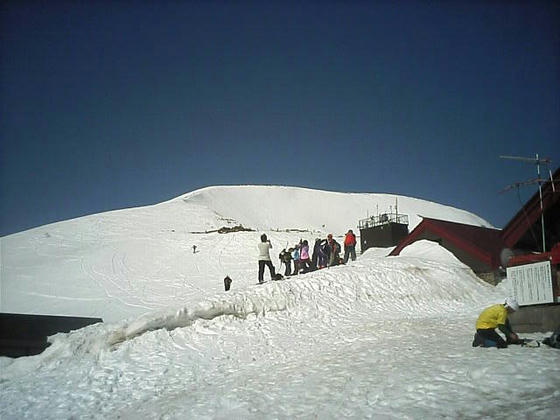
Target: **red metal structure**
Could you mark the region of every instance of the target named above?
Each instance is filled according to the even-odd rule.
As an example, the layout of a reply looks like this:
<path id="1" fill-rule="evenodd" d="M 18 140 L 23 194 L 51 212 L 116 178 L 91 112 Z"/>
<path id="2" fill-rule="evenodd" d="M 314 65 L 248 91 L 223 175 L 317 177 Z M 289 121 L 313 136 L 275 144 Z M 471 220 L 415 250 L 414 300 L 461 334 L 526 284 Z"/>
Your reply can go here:
<path id="1" fill-rule="evenodd" d="M 435 241 L 450 251 L 460 260 L 473 269 L 473 271 L 491 283 L 495 283 L 503 273 L 503 269 L 516 261 L 520 261 L 524 258 L 531 259 L 537 258 L 534 253 L 542 251 L 541 204 L 540 194 L 537 192 L 518 212 L 502 230 L 473 226 L 434 219 L 426 218 L 405 238 L 394 248 L 390 255 L 399 255 L 403 248 L 418 240 L 425 239 Z M 542 196 L 542 212 L 544 216 L 545 226 L 546 249 L 555 250 L 544 254 L 543 258 L 551 258 L 555 261 L 559 260 L 560 224 L 560 168 L 554 172 L 553 181 L 547 181 L 541 186 Z M 526 255 L 513 257 L 513 255 L 527 254 Z"/>
<path id="2" fill-rule="evenodd" d="M 424 218 L 422 222 L 405 238 L 394 248 L 390 255 L 399 255 L 403 248 L 418 240 L 425 239 L 437 242 L 450 251 L 459 259 L 478 273 L 491 273 L 500 266 L 500 254 L 503 247 L 503 242 L 500 237 L 501 231 L 497 229 L 493 229 L 434 219 Z"/>
<path id="3" fill-rule="evenodd" d="M 519 249 L 536 250 L 543 251 L 539 246 L 537 249 L 535 242 L 542 232 L 540 224 L 541 208 L 540 199 L 540 195 L 537 191 L 531 198 L 517 213 L 504 228 L 502 232 L 502 238 L 506 247 Z M 545 226 L 546 247 L 549 251 L 556 243 L 560 242 L 560 229 L 559 225 L 560 209 L 560 167 L 553 174 L 554 185 L 549 181 L 543 184 L 541 188 L 542 192 L 542 205 L 544 214 Z"/>
<path id="4" fill-rule="evenodd" d="M 540 262 L 550 260 L 552 266 L 556 266 L 560 265 L 560 243 L 557 243 L 550 252 L 540 253 L 536 253 L 520 255 L 511 257 L 508 261 L 508 267 L 512 267 L 536 262 Z"/>

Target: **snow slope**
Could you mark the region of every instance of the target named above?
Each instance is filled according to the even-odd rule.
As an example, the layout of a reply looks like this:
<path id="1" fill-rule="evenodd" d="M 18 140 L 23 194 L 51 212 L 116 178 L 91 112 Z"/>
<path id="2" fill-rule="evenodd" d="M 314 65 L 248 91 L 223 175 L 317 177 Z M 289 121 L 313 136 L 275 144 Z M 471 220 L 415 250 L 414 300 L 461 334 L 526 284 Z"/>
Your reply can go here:
<path id="1" fill-rule="evenodd" d="M 109 212 L 52 224 L 1 238 L 2 265 L 1 269 L 0 312 L 7 312 L 101 317 L 106 321 L 113 321 L 209 296 L 223 289 L 223 279 L 227 274 L 233 279 L 235 288 L 246 287 L 255 281 L 255 246 L 262 231 L 269 232 L 276 256 L 284 246 L 295 244 L 301 238 L 309 240 L 331 233 L 340 238 L 350 228 L 359 233 L 356 226 L 359 219 L 394 209 L 397 200 L 400 213 L 409 214 L 411 230 L 422 220 L 418 215 L 478 225 L 489 226 L 483 219 L 465 211 L 413 198 L 383 194 L 352 194 L 321 191 L 292 187 L 264 186 L 228 186 L 204 188 L 157 205 Z M 224 227 L 232 227 L 240 224 L 256 231 L 226 234 L 204 233 Z M 197 254 L 192 253 L 192 245 L 197 245 Z"/>
<path id="2" fill-rule="evenodd" d="M 108 419 L 212 419 L 467 418 L 557 418 L 560 393 L 560 351 L 546 347 L 531 349 L 514 346 L 504 350 L 471 348 L 476 316 L 487 305 L 502 301 L 508 293 L 507 281 L 494 288 L 479 279 L 449 252 L 430 241 L 415 242 L 399 257 L 387 257 L 387 249 L 369 249 L 354 262 L 262 285 L 255 285 L 256 244 L 261 231 L 267 231 L 278 251 L 285 244 L 324 235 L 329 230 L 339 236 L 355 222 L 343 223 L 349 202 L 366 197 L 276 187 L 226 187 L 201 190 L 156 206 L 102 214 L 47 226 L 2 239 L 2 308 L 24 308 L 86 314 L 94 310 L 109 321 L 50 338 L 52 345 L 38 356 L 15 359 L 0 358 L 0 416 L 3 420 L 79 418 Z M 410 200 L 410 208 L 432 217 L 484 224 L 477 216 L 436 204 Z M 283 219 L 287 206 L 273 204 L 289 196 L 307 214 L 304 202 L 331 209 L 304 223 L 295 215 Z M 194 233 L 240 223 L 259 231 L 224 234 Z M 224 272 L 234 279 L 231 292 L 222 291 Z M 300 229 L 306 232 L 279 231 L 270 229 Z M 270 218 L 267 212 L 277 212 L 279 218 Z M 262 212 L 253 210 L 262 201 Z M 201 251 L 192 254 L 192 243 Z"/>
<path id="3" fill-rule="evenodd" d="M 558 380 L 560 355 L 557 350 L 545 347 L 537 349 L 512 348 L 505 350 L 471 348 L 474 320 L 482 307 L 503 300 L 504 288 L 494 288 L 476 278 L 470 270 L 434 244 L 422 241 L 412 245 L 408 256 L 384 257 L 368 251 L 352 264 L 326 269 L 285 280 L 252 286 L 229 293 L 222 292 L 194 303 L 112 323 L 93 325 L 71 333 L 52 336 L 52 346 L 38 356 L 5 361 L 0 374 L 3 419 L 84 417 L 104 419 L 209 418 L 279 419 L 300 418 L 505 418 L 513 415 L 523 418 L 554 418 L 560 393 Z"/>

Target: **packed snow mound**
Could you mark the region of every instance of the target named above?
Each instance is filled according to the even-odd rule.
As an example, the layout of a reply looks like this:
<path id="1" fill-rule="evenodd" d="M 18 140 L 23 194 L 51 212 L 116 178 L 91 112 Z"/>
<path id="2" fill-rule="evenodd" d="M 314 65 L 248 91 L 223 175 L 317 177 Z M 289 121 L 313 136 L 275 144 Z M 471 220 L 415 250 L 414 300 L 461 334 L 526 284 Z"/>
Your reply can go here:
<path id="1" fill-rule="evenodd" d="M 401 256 L 413 257 L 435 261 L 445 264 L 461 266 L 467 269 L 470 269 L 451 252 L 433 241 L 425 240 L 419 240 L 405 247 L 400 253 Z"/>
<path id="2" fill-rule="evenodd" d="M 45 352 L 35 357 L 35 363 L 15 361 L 7 372 L 8 377 L 26 372 L 38 364 L 59 363 L 61 358 L 82 355 L 91 355 L 95 357 L 151 331 L 162 330 L 172 331 L 178 328 L 193 328 L 199 321 L 229 322 L 281 312 L 297 322 L 323 318 L 327 323 L 334 315 L 351 316 L 354 311 L 367 311 L 373 319 L 395 322 L 400 318 L 424 318 L 442 313 L 465 314 L 482 303 L 495 300 L 493 288 L 476 277 L 470 270 L 458 265 L 449 265 L 433 260 L 423 260 L 401 256 L 388 258 L 367 254 L 351 265 L 332 267 L 280 281 L 273 281 L 229 293 L 219 293 L 207 298 L 203 298 L 190 305 L 153 312 L 118 322 L 93 325 L 67 334 L 57 334 L 48 339 L 52 344 Z"/>

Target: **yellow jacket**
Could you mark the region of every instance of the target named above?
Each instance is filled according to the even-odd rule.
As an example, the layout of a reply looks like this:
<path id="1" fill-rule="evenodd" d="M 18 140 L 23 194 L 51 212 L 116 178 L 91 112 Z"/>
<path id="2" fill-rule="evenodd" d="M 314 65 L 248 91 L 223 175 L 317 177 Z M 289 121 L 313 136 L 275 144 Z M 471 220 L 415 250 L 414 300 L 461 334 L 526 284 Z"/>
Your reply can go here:
<path id="1" fill-rule="evenodd" d="M 494 329 L 498 327 L 498 325 L 505 325 L 507 318 L 507 310 L 503 304 L 496 304 L 489 307 L 482 311 L 478 318 L 476 322 L 476 329 Z"/>

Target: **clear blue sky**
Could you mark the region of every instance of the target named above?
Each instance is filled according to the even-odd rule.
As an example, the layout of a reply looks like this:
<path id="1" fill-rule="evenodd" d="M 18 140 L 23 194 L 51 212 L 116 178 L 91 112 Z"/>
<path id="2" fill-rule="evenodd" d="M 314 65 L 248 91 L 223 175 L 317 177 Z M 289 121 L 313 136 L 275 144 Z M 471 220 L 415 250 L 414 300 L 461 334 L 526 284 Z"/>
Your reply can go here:
<path id="1" fill-rule="evenodd" d="M 500 154 L 551 157 L 554 169 L 560 165 L 560 10 L 557 2 L 406 1 L 390 2 L 313 2 L 131 1 L 13 1 L 3 2 L 1 28 L 1 151 L 1 236 L 56 221 L 108 210 L 156 203 L 205 186 L 231 184 L 279 184 L 347 192 L 389 192 L 422 198 L 472 211 L 501 228 L 519 209 L 520 201 L 515 191 L 500 196 L 499 191 L 509 184 L 536 176 L 532 165 L 498 159 Z M 523 187 L 520 195 L 522 202 L 536 191 L 535 187 Z"/>

